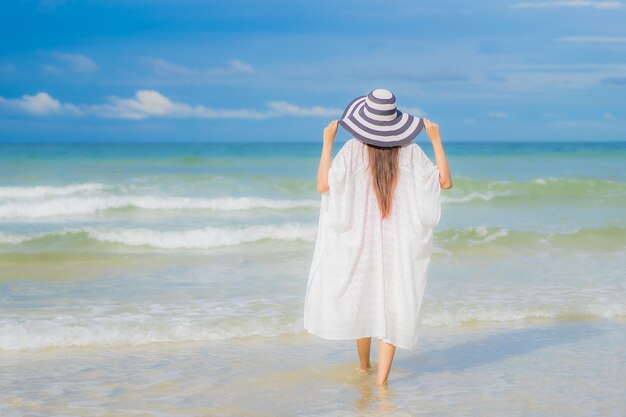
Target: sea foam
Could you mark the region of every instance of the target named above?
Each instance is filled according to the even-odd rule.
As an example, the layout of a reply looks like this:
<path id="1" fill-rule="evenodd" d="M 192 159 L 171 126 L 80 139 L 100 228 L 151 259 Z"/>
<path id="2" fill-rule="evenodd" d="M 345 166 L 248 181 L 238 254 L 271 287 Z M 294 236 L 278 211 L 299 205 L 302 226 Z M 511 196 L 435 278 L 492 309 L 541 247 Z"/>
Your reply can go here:
<path id="1" fill-rule="evenodd" d="M 103 231 L 94 230 L 87 232 L 90 236 L 100 241 L 119 243 L 129 246 L 148 246 L 161 249 L 207 249 L 224 246 L 231 246 L 268 239 L 293 241 L 294 240 L 313 241 L 318 230 L 315 226 L 292 223 L 287 223 L 280 225 L 255 225 L 241 228 L 227 227 L 209 227 L 184 231 L 173 231 L 163 232 L 146 229 L 126 229 Z"/>
<path id="2" fill-rule="evenodd" d="M 77 184 L 71 184 L 63 186 L 45 186 L 47 185 L 35 186 L 5 187 L 0 187 L 0 198 L 7 199 L 41 198 L 73 195 L 71 194 L 91 193 L 108 189 L 114 188 L 105 184 L 97 183 L 81 183 Z"/>
<path id="3" fill-rule="evenodd" d="M 88 240 L 105 244 L 117 244 L 129 246 L 142 246 L 163 249 L 208 249 L 223 246 L 231 246 L 265 240 L 273 240 L 314 242 L 317 234 L 317 223 L 285 222 L 283 223 L 242 225 L 238 226 L 214 226 L 177 230 L 158 230 L 139 227 L 100 227 L 94 226 L 72 227 L 46 232 L 30 234 L 16 234 L 0 232 L 0 245 L 20 245 L 29 246 L 36 243 L 39 250 L 54 249 L 59 245 L 69 250 L 81 249 Z M 626 249 L 626 228 L 616 227 L 583 228 L 561 232 L 547 232 L 516 230 L 481 225 L 474 227 L 436 230 L 434 240 L 436 252 L 450 256 L 473 248 L 509 250 L 536 249 L 550 247 L 559 247 L 613 251 Z"/>
<path id="4" fill-rule="evenodd" d="M 98 196 L 72 197 L 51 199 L 44 201 L 12 201 L 0 205 L 0 218 L 37 218 L 89 214 L 107 210 L 129 208 L 136 208 L 146 210 L 201 210 L 230 211 L 264 209 L 281 210 L 299 208 L 318 208 L 321 201 L 302 199 L 296 200 L 290 199 L 282 200 L 257 197 L 194 198 L 190 197 L 155 196 Z"/>
<path id="5" fill-rule="evenodd" d="M 177 318 L 153 318 L 149 320 L 129 317 L 123 320 L 100 318 L 91 322 L 78 323 L 68 322 L 61 317 L 53 320 L 28 320 L 12 323 L 0 324 L 0 351 L 28 351 L 62 347 L 97 347 L 132 346 L 162 343 L 224 340 L 257 336 L 273 337 L 288 333 L 296 333 L 301 331 L 302 323 L 301 319 L 290 322 L 281 322 L 273 318 L 247 318 L 229 326 L 217 324 L 195 323 L 191 321 Z"/>
<path id="6" fill-rule="evenodd" d="M 224 246 L 232 246 L 247 243 L 260 241 L 265 239 L 291 241 L 299 240 L 313 242 L 317 233 L 317 225 L 288 222 L 289 223 L 276 224 L 241 226 L 207 227 L 195 229 L 162 231 L 143 228 L 98 228 L 94 227 L 68 228 L 53 232 L 28 235 L 20 235 L 0 233 L 0 244 L 15 245 L 46 240 L 53 245 L 59 240 L 64 240 L 69 243 L 75 240 L 75 245 L 81 246 L 85 238 L 105 243 L 114 243 L 129 246 L 144 246 L 162 249 L 207 249 Z"/>
<path id="7" fill-rule="evenodd" d="M 482 305 L 430 311 L 425 312 L 422 321 L 422 325 L 433 327 L 456 327 L 481 323 L 485 324 L 492 323 L 520 322 L 548 319 L 579 319 L 583 318 L 594 319 L 601 319 L 626 318 L 626 307 L 622 304 L 593 304 L 589 303 L 584 305 L 564 305 L 516 307 L 509 307 Z"/>

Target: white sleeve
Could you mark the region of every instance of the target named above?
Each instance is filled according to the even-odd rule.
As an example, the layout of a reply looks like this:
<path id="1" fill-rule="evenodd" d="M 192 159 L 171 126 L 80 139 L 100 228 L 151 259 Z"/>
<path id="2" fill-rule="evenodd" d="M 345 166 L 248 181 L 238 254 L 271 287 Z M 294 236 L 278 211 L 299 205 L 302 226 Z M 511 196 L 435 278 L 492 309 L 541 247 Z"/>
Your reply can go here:
<path id="1" fill-rule="evenodd" d="M 354 179 L 351 172 L 352 164 L 352 148 L 351 144 L 346 143 L 332 160 L 328 176 L 329 191 L 322 193 L 322 207 L 326 220 L 326 224 L 338 231 L 345 230 L 351 226 L 354 197 Z"/>
<path id="2" fill-rule="evenodd" d="M 424 228 L 434 228 L 439 222 L 441 214 L 440 187 L 439 171 L 438 167 L 434 164 L 417 144 L 413 144 L 412 163 L 412 168 L 415 180 L 417 201 L 416 202 L 419 219 Z"/>

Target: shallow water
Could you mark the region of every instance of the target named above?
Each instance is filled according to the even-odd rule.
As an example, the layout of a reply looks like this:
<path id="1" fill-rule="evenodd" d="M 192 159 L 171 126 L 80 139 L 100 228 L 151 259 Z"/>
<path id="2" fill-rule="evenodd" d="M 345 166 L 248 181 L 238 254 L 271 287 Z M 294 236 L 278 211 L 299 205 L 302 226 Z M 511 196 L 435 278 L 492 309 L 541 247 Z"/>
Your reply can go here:
<path id="1" fill-rule="evenodd" d="M 319 149 L 318 144 L 260 145 L 31 145 L 0 145 L 0 416 L 79 415 L 272 415 L 543 415 L 619 416 L 626 407 L 625 360 L 626 230 L 626 144 L 447 144 L 446 149 L 454 178 L 454 189 L 444 192 L 442 220 L 436 231 L 433 260 L 424 300 L 423 331 L 415 351 L 397 350 L 388 390 L 376 388 L 373 376 L 359 377 L 354 341 L 327 341 L 307 333 L 302 328 L 303 301 L 315 237 L 320 199 L 314 189 Z"/>
<path id="2" fill-rule="evenodd" d="M 397 350 L 390 384 L 385 388 L 375 386 L 376 359 L 372 363 L 374 372 L 363 377 L 358 370 L 353 341 L 322 341 L 310 335 L 294 334 L 279 338 L 248 338 L 222 342 L 193 342 L 98 349 L 65 348 L 40 352 L 4 353 L 3 374 L 17 376 L 9 380 L 4 377 L 0 385 L 1 415 L 70 415 L 93 416 L 120 415 L 204 415 L 255 416 L 296 415 L 366 416 L 371 415 L 409 416 L 418 415 L 521 415 L 621 416 L 625 405 L 623 373 L 626 361 L 623 348 L 625 324 L 597 320 L 501 326 L 486 329 L 426 330 L 416 351 Z M 378 348 L 374 344 L 374 359 Z"/>

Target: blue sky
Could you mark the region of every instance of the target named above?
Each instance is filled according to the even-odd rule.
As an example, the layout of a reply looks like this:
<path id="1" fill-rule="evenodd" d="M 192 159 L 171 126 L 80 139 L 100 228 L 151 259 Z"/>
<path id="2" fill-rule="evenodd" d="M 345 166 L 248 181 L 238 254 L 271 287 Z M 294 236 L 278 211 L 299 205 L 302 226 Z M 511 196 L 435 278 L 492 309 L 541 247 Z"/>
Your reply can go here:
<path id="1" fill-rule="evenodd" d="M 439 122 L 444 141 L 626 140 L 626 1 L 335 1 L 86 0 L 7 0 L 0 7 L 0 142 L 51 141 L 317 141 L 329 120 L 338 118 L 350 100 L 375 88 L 387 88 L 396 94 L 399 108 Z M 339 139 L 350 135 L 340 129 Z"/>

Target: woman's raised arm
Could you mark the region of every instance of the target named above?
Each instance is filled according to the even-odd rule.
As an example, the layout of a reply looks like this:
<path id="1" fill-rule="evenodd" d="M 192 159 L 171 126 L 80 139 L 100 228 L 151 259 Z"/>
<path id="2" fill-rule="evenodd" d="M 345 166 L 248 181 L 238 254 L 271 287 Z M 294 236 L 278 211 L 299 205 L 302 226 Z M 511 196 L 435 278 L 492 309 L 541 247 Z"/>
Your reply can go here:
<path id="1" fill-rule="evenodd" d="M 333 143 L 338 129 L 338 120 L 332 120 L 323 131 L 323 146 L 319 164 L 317 180 L 317 191 L 322 193 L 329 191 L 328 179 L 328 175 L 330 167 Z"/>
<path id="2" fill-rule="evenodd" d="M 439 171 L 441 188 L 446 189 L 452 188 L 452 183 L 450 171 L 441 141 L 438 124 L 435 123 L 427 119 L 424 119 L 425 128 L 433 147 L 434 153 Z"/>

